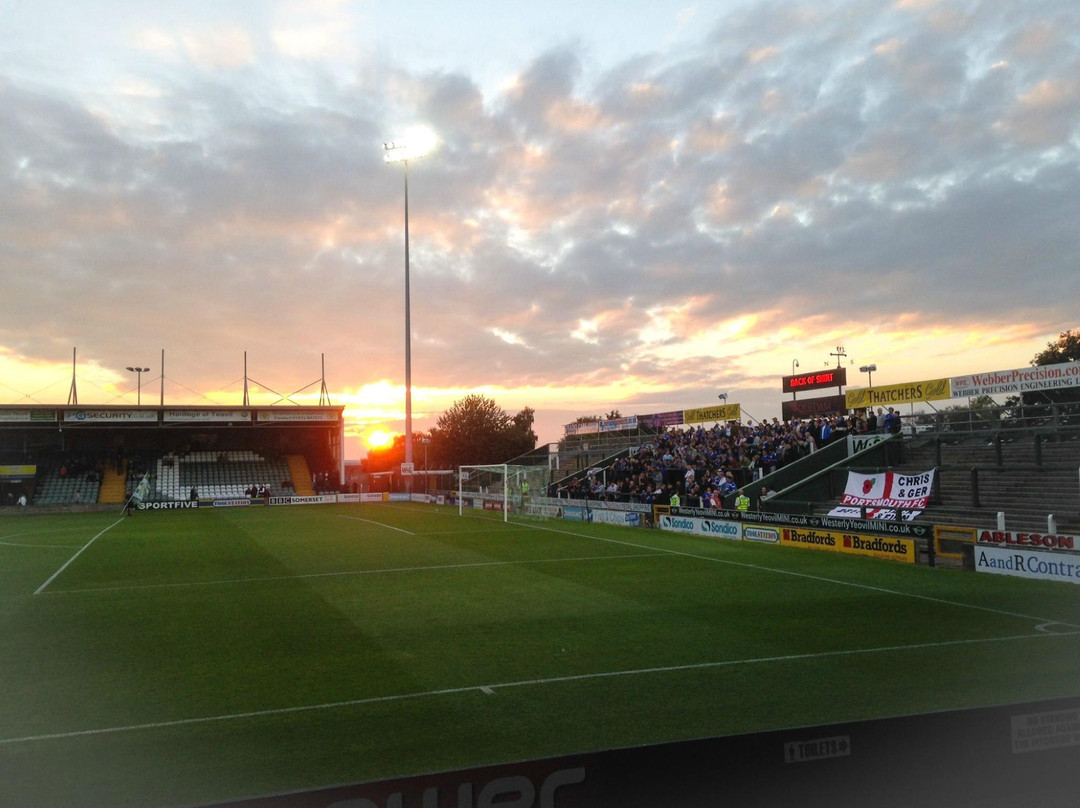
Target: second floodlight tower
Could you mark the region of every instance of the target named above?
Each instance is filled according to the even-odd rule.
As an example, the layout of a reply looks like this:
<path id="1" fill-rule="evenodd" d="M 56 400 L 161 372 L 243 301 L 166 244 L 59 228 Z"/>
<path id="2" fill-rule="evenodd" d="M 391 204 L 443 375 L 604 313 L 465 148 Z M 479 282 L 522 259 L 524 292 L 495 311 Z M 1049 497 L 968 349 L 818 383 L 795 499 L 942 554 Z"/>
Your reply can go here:
<path id="1" fill-rule="evenodd" d="M 404 462 L 411 467 L 413 459 L 411 356 L 410 281 L 409 230 L 408 177 L 408 164 L 410 160 L 419 158 L 431 152 L 435 145 L 436 139 L 433 132 L 425 128 L 410 129 L 405 140 L 384 142 L 384 160 L 388 163 L 402 163 L 404 168 L 404 224 L 405 246 L 405 455 Z"/>

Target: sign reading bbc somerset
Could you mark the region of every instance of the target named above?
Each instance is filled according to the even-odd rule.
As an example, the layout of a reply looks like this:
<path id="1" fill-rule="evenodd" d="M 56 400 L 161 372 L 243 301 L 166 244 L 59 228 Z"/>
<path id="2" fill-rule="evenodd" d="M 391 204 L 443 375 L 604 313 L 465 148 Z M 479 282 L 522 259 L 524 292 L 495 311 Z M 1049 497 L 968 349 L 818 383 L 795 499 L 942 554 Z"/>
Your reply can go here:
<path id="1" fill-rule="evenodd" d="M 734 540 L 742 540 L 742 529 L 740 523 L 719 519 L 708 519 L 665 514 L 660 517 L 660 529 L 694 535 L 704 535 Z"/>
<path id="2" fill-rule="evenodd" d="M 975 548 L 975 570 L 979 572 L 1045 580 L 1058 581 L 1080 584 L 1080 555 L 1020 550 L 1009 548 L 978 545 Z"/>
<path id="3" fill-rule="evenodd" d="M 322 504 L 331 504 L 336 502 L 336 495 L 316 495 L 312 496 L 287 496 L 269 497 L 269 505 L 299 505 Z"/>
<path id="4" fill-rule="evenodd" d="M 786 528 L 781 531 L 780 542 L 782 546 L 799 547 L 867 556 L 881 559 L 901 561 L 907 563 L 915 564 L 915 545 L 913 539 L 895 538 L 809 529 Z"/>

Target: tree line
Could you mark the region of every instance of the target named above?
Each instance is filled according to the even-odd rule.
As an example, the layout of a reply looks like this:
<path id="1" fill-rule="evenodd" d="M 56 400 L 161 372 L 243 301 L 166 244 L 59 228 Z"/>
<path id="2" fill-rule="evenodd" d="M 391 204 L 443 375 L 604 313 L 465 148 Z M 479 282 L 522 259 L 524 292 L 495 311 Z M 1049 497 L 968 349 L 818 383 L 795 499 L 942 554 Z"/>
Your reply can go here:
<path id="1" fill-rule="evenodd" d="M 455 469 L 461 465 L 498 463 L 507 462 L 536 448 L 538 439 L 533 429 L 535 410 L 527 406 L 511 417 L 495 401 L 480 394 L 470 394 L 457 401 L 441 415 L 429 432 L 415 432 L 413 438 L 413 460 L 418 468 L 441 469 Z M 405 458 L 405 435 L 398 435 L 391 446 L 368 451 L 368 472 L 396 471 Z"/>

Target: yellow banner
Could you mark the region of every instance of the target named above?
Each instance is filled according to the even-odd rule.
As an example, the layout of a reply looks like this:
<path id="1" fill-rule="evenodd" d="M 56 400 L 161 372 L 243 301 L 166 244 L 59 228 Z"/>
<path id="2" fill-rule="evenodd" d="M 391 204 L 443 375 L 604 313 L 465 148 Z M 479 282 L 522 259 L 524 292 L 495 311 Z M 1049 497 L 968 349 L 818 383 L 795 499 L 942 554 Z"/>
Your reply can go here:
<path id="1" fill-rule="evenodd" d="M 873 406 L 890 406 L 898 404 L 942 400 L 951 398 L 950 380 L 946 378 L 868 388 L 847 389 L 845 396 L 845 404 L 848 409 L 858 409 Z"/>
<path id="2" fill-rule="evenodd" d="M 784 528 L 781 533 L 781 546 L 792 546 L 860 555 L 915 564 L 915 542 L 910 539 L 835 532 L 814 529 Z"/>
<path id="3" fill-rule="evenodd" d="M 741 405 L 737 403 L 712 407 L 684 410 L 683 417 L 685 423 L 721 422 L 726 421 L 737 421 L 741 419 Z"/>
<path id="4" fill-rule="evenodd" d="M 0 468 L 0 477 L 32 477 L 36 475 L 36 465 L 2 465 Z"/>

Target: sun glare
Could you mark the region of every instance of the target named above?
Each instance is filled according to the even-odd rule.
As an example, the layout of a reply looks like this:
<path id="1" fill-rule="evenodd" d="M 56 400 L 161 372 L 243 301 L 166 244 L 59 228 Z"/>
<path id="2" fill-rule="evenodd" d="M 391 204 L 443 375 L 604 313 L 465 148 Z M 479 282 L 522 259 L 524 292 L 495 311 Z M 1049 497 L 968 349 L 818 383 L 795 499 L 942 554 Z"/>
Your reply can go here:
<path id="1" fill-rule="evenodd" d="M 370 449 L 382 449 L 392 445 L 395 437 L 394 433 L 389 432 L 382 430 L 377 430 L 368 434 L 365 438 L 366 443 Z"/>

